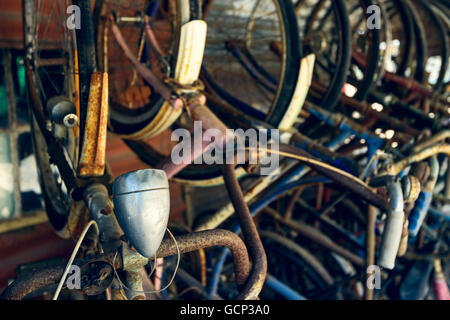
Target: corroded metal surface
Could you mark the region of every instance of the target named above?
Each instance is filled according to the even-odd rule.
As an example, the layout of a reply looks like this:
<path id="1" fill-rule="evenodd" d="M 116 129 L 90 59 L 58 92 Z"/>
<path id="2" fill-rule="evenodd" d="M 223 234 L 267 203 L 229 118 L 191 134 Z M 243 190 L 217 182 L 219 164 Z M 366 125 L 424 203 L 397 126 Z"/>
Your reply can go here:
<path id="1" fill-rule="evenodd" d="M 42 269 L 33 273 L 29 273 L 23 277 L 15 280 L 13 284 L 7 287 L 0 297 L 0 300 L 19 300 L 23 299 L 26 295 L 40 288 L 48 286 L 57 284 L 61 277 L 64 271 L 65 267 L 64 265 L 61 265 Z"/>
<path id="2" fill-rule="evenodd" d="M 73 238 L 71 237 L 77 238 L 82 232 L 84 228 L 87 224 L 89 220 L 89 212 L 85 205 L 84 201 L 73 201 L 71 205 L 70 215 L 69 216 L 68 221 L 65 227 L 60 230 L 55 232 L 61 237 L 66 239 Z"/>
<path id="3" fill-rule="evenodd" d="M 249 259 L 246 247 L 241 238 L 227 230 L 216 229 L 212 230 L 198 232 L 177 236 L 176 239 L 180 253 L 186 253 L 200 249 L 209 248 L 215 246 L 224 246 L 230 249 L 234 263 L 237 283 L 240 287 L 245 283 L 249 275 L 250 265 Z M 159 259 L 177 254 L 177 247 L 172 239 L 164 239 L 156 255 Z"/>
<path id="4" fill-rule="evenodd" d="M 238 297 L 238 299 L 256 299 L 263 287 L 267 271 L 267 257 L 260 238 L 255 224 L 251 216 L 249 209 L 234 171 L 235 165 L 224 165 L 224 179 L 227 190 L 236 213 L 237 213 L 244 238 L 249 249 L 249 253 L 252 259 L 252 270 L 246 286 L 241 292 Z"/>
<path id="5" fill-rule="evenodd" d="M 137 271 L 127 271 L 126 274 L 126 280 L 125 278 L 127 288 L 130 290 L 126 290 L 127 298 L 130 300 L 146 300 L 146 298 L 143 292 L 142 278 L 142 274 L 141 273 L 139 268 Z"/>
<path id="6" fill-rule="evenodd" d="M 359 101 L 341 94 L 339 101 L 355 110 L 356 110 L 368 116 L 373 117 L 379 120 L 392 126 L 392 127 L 405 132 L 406 133 L 413 136 L 419 134 L 419 130 L 411 127 L 397 119 L 390 116 L 384 111 L 379 112 L 371 108 L 371 107 L 368 103 Z M 313 81 L 311 85 L 312 88 L 322 93 L 324 93 L 326 89 L 322 84 Z"/>
<path id="7" fill-rule="evenodd" d="M 372 189 L 359 179 L 343 171 L 319 161 L 314 157 L 308 153 L 298 148 L 288 145 L 280 144 L 279 149 L 280 155 L 292 157 L 303 162 L 308 166 L 339 184 L 347 188 L 351 191 L 360 196 L 370 203 L 382 209 L 387 209 L 387 201 L 372 191 Z"/>
<path id="8" fill-rule="evenodd" d="M 82 151 L 78 167 L 78 175 L 83 178 L 90 177 L 95 177 L 102 176 L 105 171 L 105 161 L 106 141 L 108 117 L 108 74 L 101 72 L 94 72 L 91 78 L 90 90 L 87 114 Z"/>
<path id="9" fill-rule="evenodd" d="M 428 148 L 436 144 L 445 140 L 450 137 L 450 130 L 443 130 L 435 135 L 428 138 L 424 141 L 417 145 L 413 147 L 412 151 L 414 152 L 418 152 L 424 150 L 422 149 Z"/>
<path id="10" fill-rule="evenodd" d="M 440 144 L 425 149 L 406 158 L 394 164 L 388 166 L 385 173 L 392 175 L 397 175 L 404 169 L 409 165 L 418 162 L 422 161 L 438 154 L 445 154 L 450 157 L 450 144 Z"/>

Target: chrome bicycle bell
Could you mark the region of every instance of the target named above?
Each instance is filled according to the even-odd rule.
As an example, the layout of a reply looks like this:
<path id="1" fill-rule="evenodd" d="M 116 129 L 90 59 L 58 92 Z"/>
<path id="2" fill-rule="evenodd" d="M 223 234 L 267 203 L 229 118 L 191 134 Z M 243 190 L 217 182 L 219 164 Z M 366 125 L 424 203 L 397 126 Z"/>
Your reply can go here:
<path id="1" fill-rule="evenodd" d="M 127 238 L 133 247 L 143 256 L 149 258 L 153 257 L 158 249 L 164 236 L 168 221 L 170 210 L 170 203 L 168 179 L 164 171 L 152 169 L 145 169 L 127 173 L 118 177 L 113 184 L 114 206 L 117 219 Z"/>

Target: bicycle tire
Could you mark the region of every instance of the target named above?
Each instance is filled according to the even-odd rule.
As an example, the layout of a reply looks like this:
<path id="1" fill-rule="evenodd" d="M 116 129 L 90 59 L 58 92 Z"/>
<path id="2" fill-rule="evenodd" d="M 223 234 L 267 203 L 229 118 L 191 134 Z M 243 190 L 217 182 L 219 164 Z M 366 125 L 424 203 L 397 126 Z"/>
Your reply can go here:
<path id="1" fill-rule="evenodd" d="M 439 71 L 439 75 L 437 80 L 433 87 L 434 87 L 434 90 L 438 91 L 442 89 L 445 76 L 448 67 L 449 49 L 449 44 L 446 38 L 446 32 L 443 24 L 441 20 L 439 19 L 430 6 L 430 4 L 422 0 L 416 0 L 425 10 L 432 20 L 436 30 L 440 39 L 441 47 L 441 67 Z"/>
<path id="2" fill-rule="evenodd" d="M 411 49 L 415 41 L 415 36 L 413 22 L 411 14 L 408 10 L 407 6 L 405 5 L 404 0 L 399 0 L 397 1 L 393 1 L 399 12 L 404 30 L 405 39 L 406 43 L 404 50 L 404 56 L 399 65 L 397 72 L 397 74 L 402 76 L 406 76 L 406 71 L 408 67 L 413 59 L 413 50 Z"/>
<path id="3" fill-rule="evenodd" d="M 276 102 L 284 106 L 274 108 L 272 113 L 266 117 L 265 121 L 270 124 L 276 127 L 282 120 L 287 109 L 297 82 L 300 63 L 301 49 L 299 39 L 295 36 L 298 32 L 296 17 L 293 11 L 292 4 L 281 0 L 272 0 L 279 5 L 282 15 L 287 17 L 286 24 L 284 31 L 286 37 L 289 50 L 292 54 L 287 54 L 289 68 L 287 68 L 283 84 L 283 90 L 286 94 L 278 96 L 281 98 Z M 174 177 L 174 180 L 185 184 L 189 184 L 199 186 L 209 186 L 223 184 L 222 171 L 220 166 L 191 166 L 184 169 Z M 125 140 L 126 144 L 137 154 L 140 159 L 150 166 L 153 167 L 159 163 L 161 156 L 158 152 L 142 141 Z M 212 79 L 208 79 L 208 74 L 203 67 L 203 76 L 206 77 L 206 84 L 213 87 L 213 91 L 217 89 L 217 86 Z M 220 93 L 219 96 L 228 101 L 235 101 L 234 97 L 228 93 L 219 89 Z M 220 113 L 221 108 L 213 104 L 209 104 L 210 110 Z M 257 113 L 260 117 L 262 113 Z M 243 175 L 241 170 L 239 175 Z"/>
<path id="4" fill-rule="evenodd" d="M 203 63 L 203 74 L 209 87 L 221 98 L 231 105 L 253 115 L 257 118 L 267 122 L 270 126 L 278 127 L 284 116 L 288 108 L 294 92 L 297 83 L 300 66 L 300 60 L 302 56 L 302 50 L 299 37 L 297 22 L 293 7 L 291 1 L 273 0 L 273 4 L 279 9 L 280 19 L 279 23 L 284 25 L 280 27 L 285 47 L 283 51 L 286 61 L 283 68 L 281 80 L 278 84 L 277 92 L 268 113 L 266 114 L 256 109 L 240 99 L 236 98 L 236 95 L 224 88 L 212 76 L 208 71 L 208 67 Z M 215 106 L 211 105 L 212 109 Z"/>
<path id="5" fill-rule="evenodd" d="M 371 89 L 375 83 L 374 80 L 376 76 L 377 70 L 379 65 L 380 53 L 381 32 L 380 29 L 375 28 L 370 30 L 371 40 L 370 44 L 369 55 L 367 58 L 368 63 L 365 69 L 363 81 L 359 82 L 357 87 L 357 91 L 354 98 L 360 101 L 365 101 Z M 371 6 L 375 4 L 375 2 L 371 0 L 359 0 L 360 5 L 363 9 L 363 14 L 367 17 L 368 14 L 366 9 Z"/>
<path id="6" fill-rule="evenodd" d="M 352 49 L 350 24 L 348 10 L 346 3 L 342 0 L 332 1 L 333 11 L 338 23 L 338 29 L 337 31 L 340 35 L 340 53 L 339 58 L 336 63 L 337 69 L 331 78 L 326 92 L 325 92 L 318 105 L 319 105 L 329 110 L 333 110 L 337 104 L 337 103 L 342 92 L 342 89 L 347 79 L 348 71 L 351 61 L 351 51 Z M 308 19 L 306 26 L 309 27 L 312 14 Z M 304 33 L 307 34 L 309 30 L 307 28 Z M 316 7 L 320 5 L 320 1 L 316 6 Z"/>
<path id="7" fill-rule="evenodd" d="M 415 23 L 413 23 L 414 27 L 415 40 L 416 64 L 416 68 L 414 72 L 414 79 L 422 83 L 424 79 L 425 75 L 425 58 L 427 54 L 426 51 L 426 38 L 424 28 L 417 11 L 413 6 L 410 0 L 404 0 L 405 4 L 407 7 Z"/>
<path id="8" fill-rule="evenodd" d="M 49 133 L 45 128 L 45 124 L 39 122 L 46 119 L 37 119 L 35 112 L 30 112 L 30 121 L 32 137 L 32 143 L 37 165 L 41 191 L 45 206 L 47 215 L 53 228 L 58 235 L 63 238 L 70 238 L 72 235 L 68 227 L 70 214 L 75 204 L 73 199 L 71 199 L 70 190 L 66 190 L 68 194 L 64 202 L 59 200 L 62 192 L 62 184 L 57 181 L 51 169 L 52 160 L 48 153 L 48 146 L 44 135 Z M 88 0 L 77 0 L 72 3 L 78 5 L 82 14 L 83 31 L 82 36 L 75 36 L 76 50 L 81 52 L 78 57 L 79 85 L 80 117 L 79 122 L 80 128 L 84 128 L 85 116 L 89 95 L 90 77 L 92 73 L 96 68 L 95 55 L 95 48 L 92 41 L 89 36 L 89 32 L 93 32 L 90 13 L 90 5 Z M 24 11 L 26 15 L 24 19 L 24 39 L 26 48 L 37 49 L 35 41 L 30 34 L 35 35 L 35 17 L 30 15 L 36 13 L 34 0 L 26 0 L 24 3 Z M 30 111 L 37 106 L 43 111 L 45 102 L 40 94 L 37 83 L 39 77 L 37 67 L 30 66 L 30 62 L 26 70 L 27 74 L 28 93 L 31 98 L 31 102 L 34 106 L 30 107 Z M 71 160 L 76 160 L 81 149 L 81 140 L 71 136 L 71 143 L 75 144 Z M 35 62 L 33 58 L 31 62 Z"/>
<path id="9" fill-rule="evenodd" d="M 109 130 L 119 135 L 126 137 L 140 132 L 146 128 L 160 113 L 165 101 L 159 94 L 155 93 L 151 101 L 141 108 L 134 110 L 128 110 L 118 102 L 120 100 L 114 94 L 113 85 L 110 84 L 110 92 Z M 175 73 L 180 38 L 181 26 L 186 23 L 191 21 L 200 19 L 201 15 L 201 8 L 199 0 L 193 0 L 185 1 L 177 0 L 175 3 L 177 16 L 176 33 L 172 44 L 174 51 L 168 62 L 170 66 L 170 72 L 169 76 L 173 77 Z M 105 0 L 96 0 L 94 16 L 95 20 L 98 51 L 97 57 L 100 69 L 104 69 L 104 54 L 100 47 L 103 46 L 103 28 L 105 27 L 104 18 L 101 17 L 100 11 Z M 139 5 L 148 7 L 151 3 L 158 3 L 154 1 L 141 1 Z M 109 0 L 108 5 L 121 6 L 123 2 L 116 3 Z M 110 73 L 110 83 L 112 83 L 113 74 Z M 131 65 L 124 66 L 134 69 Z"/>

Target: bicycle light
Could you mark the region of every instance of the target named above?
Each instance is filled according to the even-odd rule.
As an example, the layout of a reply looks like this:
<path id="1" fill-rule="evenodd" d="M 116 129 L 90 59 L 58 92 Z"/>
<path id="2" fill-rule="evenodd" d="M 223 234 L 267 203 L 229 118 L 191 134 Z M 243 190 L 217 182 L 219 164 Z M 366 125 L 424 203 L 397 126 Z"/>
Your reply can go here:
<path id="1" fill-rule="evenodd" d="M 168 179 L 164 171 L 152 169 L 145 169 L 132 172 L 119 176 L 113 183 L 114 206 L 117 219 L 127 238 L 140 254 L 148 258 L 153 257 L 158 249 L 163 238 L 167 226 L 170 209 L 170 203 L 168 183 Z"/>

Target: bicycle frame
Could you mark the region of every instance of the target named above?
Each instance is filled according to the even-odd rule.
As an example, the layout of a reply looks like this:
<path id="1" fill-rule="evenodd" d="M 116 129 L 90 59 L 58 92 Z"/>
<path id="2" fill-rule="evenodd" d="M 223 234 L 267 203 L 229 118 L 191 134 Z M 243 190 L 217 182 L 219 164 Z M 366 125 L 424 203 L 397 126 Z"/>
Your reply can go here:
<path id="1" fill-rule="evenodd" d="M 296 165 L 287 161 L 276 170 L 276 175 L 259 178 L 244 195 L 238 181 L 236 165 L 227 163 L 223 167 L 223 178 L 230 202 L 190 233 L 164 240 L 160 229 L 152 240 L 159 249 L 143 250 L 130 235 L 140 227 L 125 224 L 120 218 L 126 210 L 110 199 L 110 187 L 112 180 L 105 157 L 108 110 L 108 72 L 96 72 L 92 73 L 86 125 L 80 134 L 84 139 L 77 173 L 66 159 L 62 146 L 45 127 L 44 107 L 40 104 L 37 86 L 29 86 L 30 97 L 33 102 L 32 110 L 49 149 L 48 153 L 58 168 L 67 187 L 73 191 L 72 199 L 83 200 L 90 216 L 98 228 L 98 234 L 87 234 L 90 241 L 86 257 L 73 263 L 81 268 L 88 280 L 83 283 L 83 292 L 99 294 L 110 288 L 109 294 L 118 299 L 123 298 L 123 288 L 129 300 L 145 300 L 143 269 L 151 261 L 158 259 L 216 246 L 224 247 L 217 256 L 210 279 L 203 285 L 181 270 L 182 277 L 200 290 L 202 295 L 211 299 L 219 298 L 218 289 L 223 268 L 231 252 L 238 291 L 237 299 L 258 299 L 264 283 L 286 298 L 302 300 L 307 298 L 267 272 L 267 257 L 253 217 L 262 212 L 270 218 L 360 268 L 375 263 L 375 250 L 376 208 L 387 213 L 377 264 L 389 270 L 394 268 L 397 256 L 403 256 L 409 235 L 413 242 L 428 213 L 440 217 L 440 221 L 429 229 L 439 228 L 448 217 L 430 204 L 440 175 L 437 155 L 442 154 L 450 159 L 450 146 L 444 142 L 450 135 L 448 129 L 422 141 L 419 136 L 419 130 L 397 119 L 391 119 L 388 113 L 371 110 L 368 104 L 346 97 L 340 97 L 342 103 L 390 125 L 403 133 L 395 138 L 407 146 L 397 153 L 401 160 L 394 162 L 386 155 L 380 152 L 385 146 L 384 140 L 371 133 L 368 128 L 339 113 L 329 111 L 305 101 L 310 85 L 316 95 L 327 89 L 311 80 L 315 56 L 311 55 L 302 60 L 302 67 L 290 106 L 279 126 L 285 136 L 278 149 L 246 147 L 246 154 L 275 154 L 297 161 Z M 234 142 L 225 124 L 206 104 L 208 100 L 221 107 L 221 103 L 203 92 L 203 84 L 198 80 L 206 37 L 206 22 L 193 20 L 182 27 L 179 55 L 174 79 L 160 79 L 134 56 L 122 35 L 112 13 L 109 17 L 112 32 L 117 42 L 138 73 L 165 99 L 160 116 L 139 132 L 121 137 L 131 140 L 139 140 L 159 133 L 168 128 L 185 110 L 191 121 L 202 121 L 203 130 L 214 129 L 220 133 L 213 143 L 202 141 L 202 148 L 192 148 L 191 163 L 218 145 L 225 150 L 227 145 Z M 323 210 L 321 204 L 314 208 L 294 194 L 285 216 L 268 206 L 275 200 L 302 185 L 336 183 L 347 190 Z M 369 204 L 367 230 L 350 233 L 325 215 L 351 193 L 360 197 Z M 8 299 L 20 299 L 42 285 L 53 285 L 64 279 L 70 264 L 65 267 L 58 266 L 15 281 L 0 297 Z M 301 111 L 336 129 L 340 134 L 323 145 L 291 128 Z M 256 82 L 273 92 L 276 84 L 248 53 L 229 41 L 227 48 Z M 291 219 L 292 209 L 296 203 L 300 205 L 314 218 L 358 250 L 366 248 L 366 256 L 339 245 L 321 231 L 301 222 Z M 345 141 L 354 137 L 365 140 L 368 146 L 367 165 L 363 168 L 353 159 L 349 159 L 335 152 Z M 431 99 L 432 92 L 415 80 L 410 80 L 384 71 L 382 78 Z M 429 159 L 431 174 L 424 185 L 414 185 L 414 173 L 405 174 L 407 167 Z M 187 167 L 188 163 L 175 164 L 168 156 L 156 166 L 170 179 Z M 239 122 L 249 127 L 260 125 L 270 128 L 263 120 L 263 116 L 256 112 L 250 115 L 234 110 Z M 146 16 L 145 32 L 150 42 L 161 57 L 161 51 Z M 230 230 L 215 229 L 235 212 L 238 218 Z M 366 63 L 357 52 L 352 52 L 357 64 L 364 67 Z M 450 168 L 447 169 L 446 201 L 450 193 Z M 381 159 L 388 160 L 383 165 L 379 173 L 375 170 Z M 32 66 L 27 59 L 28 78 L 32 76 Z M 303 178 L 311 171 L 318 172 L 318 176 Z M 373 291 L 366 290 L 366 298 L 373 299 Z M 376 192 L 376 188 L 386 188 L 386 195 Z M 440 278 L 439 265 L 436 261 L 436 277 Z M 403 204 L 417 200 L 415 204 L 408 207 Z M 252 167 L 245 167 L 242 171 L 252 172 Z M 123 283 L 116 270 L 122 271 Z M 437 104 L 436 109 L 447 111 Z M 118 198 L 113 188 L 114 201 Z M 415 111 L 424 117 L 422 110 Z M 418 140 L 422 143 L 411 145 Z M 121 190 L 125 194 L 133 192 Z M 238 235 L 242 232 L 243 241 Z M 325 198 L 319 191 L 318 196 Z"/>

